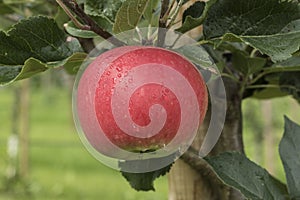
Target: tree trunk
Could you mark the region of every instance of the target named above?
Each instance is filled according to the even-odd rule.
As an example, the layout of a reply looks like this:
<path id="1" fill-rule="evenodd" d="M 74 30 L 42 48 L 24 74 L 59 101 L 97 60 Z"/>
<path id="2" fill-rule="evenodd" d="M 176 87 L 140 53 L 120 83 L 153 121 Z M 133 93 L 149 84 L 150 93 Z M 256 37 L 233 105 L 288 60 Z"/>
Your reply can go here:
<path id="1" fill-rule="evenodd" d="M 273 117 L 272 110 L 272 102 L 269 100 L 262 102 L 262 112 L 264 124 L 264 128 L 263 132 L 264 138 L 264 142 L 265 154 L 264 158 L 265 166 L 269 173 L 271 174 L 275 174 L 275 168 L 274 164 L 276 159 L 275 157 L 276 155 L 276 151 L 274 147 L 276 146 L 275 143 L 275 133 L 273 129 L 273 124 L 272 115 Z"/>
<path id="2" fill-rule="evenodd" d="M 12 108 L 12 114 L 11 121 L 13 122 L 12 125 L 11 130 L 12 130 L 11 134 L 8 139 L 7 146 L 8 165 L 6 171 L 7 181 L 7 185 L 9 188 L 10 183 L 14 181 L 17 177 L 17 171 L 18 167 L 17 166 L 18 162 L 17 158 L 18 154 L 18 143 L 19 139 L 18 137 L 19 133 L 20 113 L 19 115 L 20 105 L 20 101 L 21 97 L 20 92 L 20 88 L 17 84 L 14 88 L 14 100 Z"/>
<path id="3" fill-rule="evenodd" d="M 24 179 L 28 178 L 29 166 L 29 106 L 30 102 L 29 91 L 30 90 L 29 79 L 25 79 L 27 80 L 22 81 L 21 89 L 20 114 L 20 137 L 19 135 L 20 141 L 19 162 L 20 177 Z"/>
<path id="4" fill-rule="evenodd" d="M 197 164 L 197 169 L 191 167 L 197 159 L 202 160 L 196 156 L 192 156 L 184 154 L 181 159 L 177 160 L 171 170 L 169 176 L 169 200 L 238 200 L 243 199 L 242 195 L 237 191 L 222 184 L 208 165 L 203 164 L 201 165 Z M 241 108 L 242 98 L 239 92 L 240 88 L 238 84 L 226 78 L 223 79 L 226 88 L 227 104 L 227 110 L 225 124 L 221 135 L 216 145 L 209 155 L 216 155 L 222 152 L 229 151 L 238 151 L 243 152 L 242 127 L 242 113 Z M 209 122 L 210 117 L 208 113 L 192 146 L 194 149 L 199 150 L 203 140 L 203 135 L 205 135 Z"/>

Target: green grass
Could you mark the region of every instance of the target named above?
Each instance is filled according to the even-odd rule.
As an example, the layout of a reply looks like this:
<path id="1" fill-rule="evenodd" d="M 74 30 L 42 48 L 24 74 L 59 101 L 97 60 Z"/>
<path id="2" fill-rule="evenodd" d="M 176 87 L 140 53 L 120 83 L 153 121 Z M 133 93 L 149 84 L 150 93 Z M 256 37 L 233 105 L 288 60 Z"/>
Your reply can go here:
<path id="1" fill-rule="evenodd" d="M 6 170 L 8 162 L 6 151 L 7 139 L 11 132 L 12 121 L 11 120 L 11 111 L 13 100 L 13 87 L 0 88 L 0 190 L 0 199 L 24 200 L 25 199 L 97 199 L 138 200 L 143 199 L 148 200 L 167 199 L 167 177 L 159 178 L 155 183 L 156 192 L 137 192 L 132 189 L 119 172 L 105 166 L 90 155 L 84 147 L 79 138 L 73 124 L 71 112 L 71 100 L 70 93 L 66 92 L 66 89 L 54 89 L 49 91 L 39 90 L 35 90 L 31 92 L 30 134 L 30 175 L 26 183 L 28 195 L 25 194 L 20 184 L 17 184 L 13 190 L 3 191 Z"/>

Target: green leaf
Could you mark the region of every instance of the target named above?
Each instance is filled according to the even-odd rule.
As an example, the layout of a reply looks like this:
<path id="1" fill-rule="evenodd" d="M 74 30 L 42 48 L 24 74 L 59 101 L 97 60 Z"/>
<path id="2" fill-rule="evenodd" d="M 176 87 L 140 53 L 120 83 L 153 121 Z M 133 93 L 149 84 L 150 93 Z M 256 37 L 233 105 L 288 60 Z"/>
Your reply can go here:
<path id="1" fill-rule="evenodd" d="M 150 0 L 126 0 L 122 5 L 117 14 L 113 28 L 113 32 L 115 33 L 119 33 L 135 28 L 140 21 L 145 11 Z"/>
<path id="2" fill-rule="evenodd" d="M 45 63 L 47 62 L 56 61 L 62 60 L 73 54 L 73 52 L 80 51 L 80 45 L 76 39 L 72 39 L 71 41 L 66 41 L 67 37 L 63 31 L 56 24 L 54 20 L 43 16 L 36 17 L 32 17 L 25 20 L 22 20 L 6 33 L 0 30 L 0 64 L 7 65 L 22 65 L 28 58 L 32 57 L 37 59 Z"/>
<path id="3" fill-rule="evenodd" d="M 159 19 L 160 15 L 159 8 L 159 0 L 150 0 L 150 1 L 146 7 L 146 8 L 143 15 L 146 20 L 148 25 L 150 24 L 154 27 L 157 27 L 159 24 Z"/>
<path id="4" fill-rule="evenodd" d="M 154 187 L 154 180 L 161 176 L 163 176 L 167 174 L 170 170 L 172 166 L 172 164 L 169 165 L 159 170 L 143 173 L 137 173 L 121 172 L 124 178 L 128 181 L 132 188 L 133 188 L 138 191 L 144 191 L 155 190 Z"/>
<path id="5" fill-rule="evenodd" d="M 0 85 L 7 83 L 11 81 L 21 72 L 22 68 L 22 66 L 0 66 Z"/>
<path id="6" fill-rule="evenodd" d="M 280 62 L 278 62 L 274 64 L 270 67 L 269 68 L 265 68 L 265 71 L 272 72 L 272 73 L 277 72 L 297 71 L 300 71 L 300 57 L 298 56 L 294 56 L 284 61 Z"/>
<path id="7" fill-rule="evenodd" d="M 279 147 L 279 151 L 282 162 L 285 170 L 288 188 L 289 193 L 292 199 L 300 199 L 300 148 L 299 143 L 300 145 L 300 126 L 286 117 L 285 118 L 285 128 L 283 137 L 281 140 Z"/>
<path id="8" fill-rule="evenodd" d="M 210 57 L 210 56 L 205 49 L 196 45 L 185 45 L 175 49 L 171 49 L 183 55 L 189 59 L 190 61 L 199 66 L 203 69 L 206 69 L 212 71 L 217 71 L 217 70 L 213 62 Z"/>
<path id="9" fill-rule="evenodd" d="M 279 86 L 277 87 L 266 88 L 259 90 L 255 90 L 255 91 L 251 97 L 258 99 L 266 99 L 264 100 L 278 97 L 288 96 L 287 95 L 286 93 L 281 91 L 280 87 Z"/>
<path id="10" fill-rule="evenodd" d="M 300 44 L 300 31 L 292 31 L 289 33 L 281 33 L 272 35 L 262 36 L 242 36 L 241 39 L 246 43 L 252 46 L 257 49 L 262 53 L 267 55 L 271 57 L 272 61 L 276 62 L 285 60 L 291 57 L 293 53 L 299 50 Z"/>
<path id="11" fill-rule="evenodd" d="M 4 4 L 5 6 L 5 4 L 14 12 L 10 13 L 13 14 L 19 18 L 20 19 L 24 18 L 25 17 L 37 15 L 50 15 L 54 14 L 57 10 L 58 6 L 53 1 L 35 0 L 3 0 Z"/>
<path id="12" fill-rule="evenodd" d="M 90 16 L 99 26 L 108 32 L 112 32 L 113 24 L 115 22 L 113 22 L 106 17 L 104 16 Z"/>
<path id="13" fill-rule="evenodd" d="M 70 18 L 69 17 L 64 10 L 60 7 L 58 7 L 57 11 L 54 17 L 54 19 L 59 28 L 64 29 L 64 24 L 68 22 L 69 22 Z"/>
<path id="14" fill-rule="evenodd" d="M 65 26 L 66 32 L 75 37 L 86 38 L 93 38 L 98 36 L 95 32 L 87 30 L 83 30 L 76 27 L 73 22 L 69 21 L 71 22 L 68 22 Z"/>
<path id="15" fill-rule="evenodd" d="M 0 64 L 0 85 L 4 85 L 10 83 L 14 81 L 19 80 L 33 76 L 33 75 L 44 71 L 47 70 L 47 67 L 42 63 L 38 60 L 33 58 L 29 58 L 24 64 L 24 66 L 19 65 L 13 66 L 1 66 Z"/>
<path id="16" fill-rule="evenodd" d="M 125 0 L 86 0 L 85 3 L 85 11 L 100 27 L 109 32 L 112 32 L 113 24 L 114 24 L 117 12 L 120 8 L 122 4 Z"/>
<path id="17" fill-rule="evenodd" d="M 73 75 L 77 73 L 84 60 L 86 59 L 87 55 L 86 53 L 76 53 L 64 61 L 64 63 L 60 63 L 60 66 L 64 66 L 65 69 L 68 73 Z"/>
<path id="18" fill-rule="evenodd" d="M 185 22 L 187 17 L 189 16 L 191 19 L 200 18 L 203 13 L 206 3 L 204 2 L 198 2 L 200 1 L 196 2 L 184 11 L 182 18 L 183 23 Z"/>
<path id="19" fill-rule="evenodd" d="M 276 179 L 270 175 L 267 171 L 248 159 L 246 156 L 241 154 L 237 152 L 227 152 L 214 157 L 209 157 L 205 158 L 212 167 L 219 177 L 227 184 L 241 191 L 246 198 L 258 200 L 278 200 L 287 199 L 287 191 L 286 186 Z"/>
<path id="20" fill-rule="evenodd" d="M 279 83 L 281 90 L 282 91 L 292 95 L 300 104 L 300 71 L 296 71 L 298 72 L 284 72 L 280 75 L 279 82 Z"/>
<path id="21" fill-rule="evenodd" d="M 82 63 L 86 57 L 86 53 L 76 53 L 61 61 L 52 62 L 44 63 L 34 58 L 30 58 L 26 60 L 23 66 L 22 65 L 8 66 L 4 65 L 0 65 L 0 85 L 5 85 L 13 82 L 19 80 L 31 77 L 32 76 L 45 71 L 50 68 L 61 67 L 59 66 L 64 66 L 67 72 L 71 74 L 75 74 L 78 70 Z"/>
<path id="22" fill-rule="evenodd" d="M 3 2 L 3 0 L 0 0 L 0 15 L 9 14 L 14 12 L 10 7 Z"/>
<path id="23" fill-rule="evenodd" d="M 299 24 L 296 20 L 300 20 L 300 5 L 295 1 L 262 0 L 254 0 L 249 3 L 249 1 L 239 0 L 219 0 L 211 8 L 208 13 L 208 16 L 204 23 L 204 35 L 206 39 L 215 40 L 218 46 L 221 42 L 228 41 L 241 41 L 257 49 L 263 53 L 269 55 L 273 61 L 280 61 L 291 57 L 291 54 L 298 50 L 300 43 L 300 28 Z"/>
<path id="24" fill-rule="evenodd" d="M 263 68 L 266 63 L 266 59 L 258 57 L 251 57 L 244 52 L 242 51 L 235 51 L 234 53 L 233 51 L 232 63 L 233 67 L 244 74 L 248 76 L 249 75 L 255 73 L 259 71 Z"/>
<path id="25" fill-rule="evenodd" d="M 112 23 L 116 20 L 115 19 L 117 12 L 125 0 L 86 0 L 85 3 L 85 12 L 89 15 L 94 16 L 98 16 L 104 18 L 108 20 Z"/>
<path id="26" fill-rule="evenodd" d="M 271 35 L 279 32 L 291 22 L 300 18 L 299 8 L 299 4 L 294 1 L 265 0 L 252 0 L 251 2 L 242 0 L 218 0 L 211 8 L 208 13 L 208 16 L 204 24 L 204 34 L 208 39 L 222 36 L 227 33 L 233 33 L 237 35 L 250 35 L 254 36 L 261 35 Z"/>
<path id="27" fill-rule="evenodd" d="M 183 15 L 183 23 L 181 27 L 176 30 L 177 31 L 183 33 L 184 33 L 202 24 L 204 21 L 210 8 L 217 0 L 211 0 L 205 3 L 203 2 L 196 2 L 185 11 Z"/>
<path id="28" fill-rule="evenodd" d="M 267 86 L 271 86 L 273 87 L 268 87 L 261 89 L 256 90 L 252 96 L 259 99 L 268 99 L 276 97 L 280 97 L 285 96 L 289 94 L 294 94 L 294 97 L 299 99 L 299 94 L 298 96 L 296 92 L 300 90 L 299 85 L 297 87 L 297 82 L 298 72 L 300 72 L 300 57 L 294 56 L 284 61 L 276 63 L 271 66 L 272 67 L 267 67 L 263 68 L 261 74 L 265 74 L 263 78 L 265 81 L 262 83 L 254 83 L 257 84 L 263 84 Z"/>
<path id="29" fill-rule="evenodd" d="M 68 60 L 77 55 L 75 52 L 80 52 L 81 50 L 80 45 L 76 39 L 67 40 L 67 35 L 57 25 L 54 20 L 43 16 L 39 16 L 37 17 L 32 17 L 21 21 L 10 29 L 7 33 L 0 31 L 0 68 L 1 72 L 0 79 L 0 84 L 4 85 L 20 79 L 28 78 L 36 74 L 44 71 L 51 67 L 55 67 L 60 66 L 68 62 Z"/>

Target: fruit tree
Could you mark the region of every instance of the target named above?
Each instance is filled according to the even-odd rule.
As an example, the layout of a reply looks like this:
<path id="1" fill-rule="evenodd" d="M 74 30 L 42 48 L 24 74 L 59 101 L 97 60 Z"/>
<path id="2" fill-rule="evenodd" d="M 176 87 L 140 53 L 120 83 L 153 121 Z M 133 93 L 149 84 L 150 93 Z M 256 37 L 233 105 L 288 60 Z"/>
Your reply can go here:
<path id="1" fill-rule="evenodd" d="M 153 182 L 156 178 L 169 172 L 169 199 L 175 200 L 206 199 L 236 200 L 241 199 L 300 199 L 300 126 L 287 116 L 283 117 L 285 122 L 284 134 L 279 145 L 279 151 L 286 175 L 286 183 L 282 183 L 267 171 L 247 158 L 244 152 L 243 136 L 242 101 L 247 98 L 269 99 L 289 95 L 300 103 L 300 3 L 296 0 L 210 0 L 206 1 L 184 0 L 73 0 L 17 1 L 10 1 L 0 0 L 0 80 L 0 84 L 4 86 L 33 76 L 50 69 L 63 68 L 71 76 L 77 75 L 74 98 L 76 115 L 82 135 L 90 147 L 107 156 L 119 158 L 122 174 L 135 190 L 153 190 Z M 213 145 L 205 150 L 206 133 L 214 127 L 221 128 Z M 149 170 L 141 171 L 122 170 L 137 167 L 144 158 L 147 166 L 165 162 L 166 165 Z M 126 160 L 122 151 L 140 155 L 136 160 Z M 155 151 L 164 148 L 168 150 L 165 156 L 153 157 Z M 121 151 L 110 150 L 111 146 L 117 146 Z"/>

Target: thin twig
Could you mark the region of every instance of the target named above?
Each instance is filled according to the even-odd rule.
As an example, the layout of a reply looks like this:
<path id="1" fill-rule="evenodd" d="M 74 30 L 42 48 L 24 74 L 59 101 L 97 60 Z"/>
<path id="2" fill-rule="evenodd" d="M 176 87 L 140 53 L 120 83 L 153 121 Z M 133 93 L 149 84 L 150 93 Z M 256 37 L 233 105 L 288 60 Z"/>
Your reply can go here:
<path id="1" fill-rule="evenodd" d="M 169 5 L 170 1 L 168 0 L 162 0 L 161 3 L 161 10 L 159 23 L 159 27 L 164 28 L 166 28 L 166 24 L 167 20 L 166 21 L 165 16 L 169 9 Z"/>
<path id="2" fill-rule="evenodd" d="M 250 57 L 252 58 L 253 56 L 254 58 L 258 50 L 254 48 L 251 52 Z"/>
<path id="3" fill-rule="evenodd" d="M 166 23 L 168 19 L 168 15 L 169 16 L 171 12 L 173 7 L 174 7 L 176 0 L 172 0 L 171 4 L 167 10 L 164 15 L 164 16 L 160 19 L 165 21 Z"/>
<path id="4" fill-rule="evenodd" d="M 106 31 L 102 28 L 89 16 L 85 13 L 77 3 L 75 0 L 59 0 L 57 1 L 61 1 L 68 9 L 74 13 L 87 25 L 85 30 L 88 29 L 94 32 L 103 38 L 107 40 L 116 46 L 123 46 L 126 44 L 116 38 L 110 33 Z"/>
<path id="5" fill-rule="evenodd" d="M 159 22 L 158 39 L 158 46 L 163 47 L 164 45 L 166 33 L 167 32 L 166 29 L 166 25 L 167 21 L 164 19 L 167 11 L 168 11 L 169 5 L 169 0 L 162 0 L 161 3 L 161 10 Z"/>
<path id="6" fill-rule="evenodd" d="M 241 81 L 239 80 L 234 76 L 226 73 L 221 73 L 221 74 L 222 77 L 226 77 L 231 79 L 237 83 L 238 83 Z"/>
<path id="7" fill-rule="evenodd" d="M 89 30 L 90 28 L 89 26 L 85 25 L 84 25 L 77 20 L 76 18 L 65 5 L 61 0 L 56 0 L 56 1 L 64 11 L 69 17 L 76 27 L 83 30 Z"/>
<path id="8" fill-rule="evenodd" d="M 175 20 L 179 13 L 181 6 L 182 8 L 183 0 L 180 0 L 178 4 L 175 9 L 174 14 L 173 14 L 167 27 L 168 27 L 168 28 L 172 26 Z"/>

